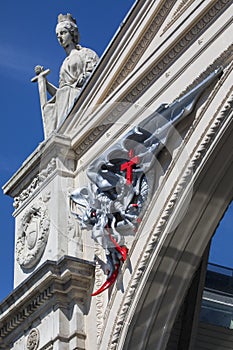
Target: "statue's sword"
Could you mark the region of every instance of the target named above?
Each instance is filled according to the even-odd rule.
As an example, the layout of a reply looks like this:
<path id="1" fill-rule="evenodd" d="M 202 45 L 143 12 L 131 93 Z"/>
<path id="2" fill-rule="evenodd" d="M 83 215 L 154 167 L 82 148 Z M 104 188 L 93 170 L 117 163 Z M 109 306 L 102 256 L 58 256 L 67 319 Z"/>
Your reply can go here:
<path id="1" fill-rule="evenodd" d="M 47 87 L 46 89 L 47 81 L 46 77 L 50 72 L 50 70 L 48 69 L 44 70 L 42 66 L 36 66 L 35 68 L 36 76 L 30 80 L 32 81 L 30 82 L 38 82 L 38 86 L 40 101 L 41 110 L 43 123 L 44 131 L 46 134 L 45 122 L 44 117 L 43 108 L 47 101 Z M 45 139 L 47 136 L 48 135 L 45 135 Z"/>

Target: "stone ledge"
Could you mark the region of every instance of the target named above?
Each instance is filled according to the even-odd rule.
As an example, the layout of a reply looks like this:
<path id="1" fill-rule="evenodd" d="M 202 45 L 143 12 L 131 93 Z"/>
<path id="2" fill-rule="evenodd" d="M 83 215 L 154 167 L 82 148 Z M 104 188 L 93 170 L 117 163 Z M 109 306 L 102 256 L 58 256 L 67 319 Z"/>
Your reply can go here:
<path id="1" fill-rule="evenodd" d="M 14 290 L 0 305 L 0 341 L 9 336 L 12 331 L 16 331 L 19 326 L 23 323 L 25 329 L 27 323 L 31 324 L 36 317 L 38 312 L 45 311 L 55 307 L 61 307 L 75 301 L 81 308 L 85 309 L 89 301 L 88 294 L 92 283 L 94 271 L 94 264 L 88 261 L 72 257 L 65 256 L 56 262 L 48 260 L 27 279 Z"/>
<path id="2" fill-rule="evenodd" d="M 6 184 L 2 187 L 4 194 L 14 197 L 19 195 L 23 189 L 25 189 L 40 172 L 44 172 L 52 159 L 64 159 L 64 154 L 72 159 L 76 158 L 75 157 L 70 149 L 70 140 L 67 136 L 59 135 L 54 132 L 48 139 L 42 142 L 28 158 L 24 161 L 22 165 L 14 175 L 10 178 Z M 56 163 L 56 168 L 58 166 Z"/>

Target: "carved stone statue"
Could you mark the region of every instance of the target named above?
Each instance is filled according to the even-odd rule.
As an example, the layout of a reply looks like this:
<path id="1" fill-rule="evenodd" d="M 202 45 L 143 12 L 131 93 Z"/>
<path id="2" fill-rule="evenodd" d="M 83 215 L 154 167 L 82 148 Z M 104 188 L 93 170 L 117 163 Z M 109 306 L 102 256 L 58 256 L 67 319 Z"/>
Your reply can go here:
<path id="1" fill-rule="evenodd" d="M 70 14 L 64 15 L 60 14 L 58 17 L 58 23 L 56 27 L 56 33 L 58 41 L 65 51 L 67 56 L 64 61 L 60 69 L 59 83 L 59 87 L 57 88 L 46 80 L 46 76 L 49 72 L 49 70 L 44 71 L 42 66 L 36 66 L 35 69 L 37 76 L 32 79 L 33 82 L 38 81 L 42 114 L 44 127 L 45 138 L 49 136 L 63 121 L 73 106 L 79 94 L 82 87 L 89 77 L 97 63 L 99 58 L 95 52 L 89 48 L 81 47 L 79 44 L 80 37 L 76 21 Z M 52 97 L 48 102 L 47 100 L 47 91 Z"/>

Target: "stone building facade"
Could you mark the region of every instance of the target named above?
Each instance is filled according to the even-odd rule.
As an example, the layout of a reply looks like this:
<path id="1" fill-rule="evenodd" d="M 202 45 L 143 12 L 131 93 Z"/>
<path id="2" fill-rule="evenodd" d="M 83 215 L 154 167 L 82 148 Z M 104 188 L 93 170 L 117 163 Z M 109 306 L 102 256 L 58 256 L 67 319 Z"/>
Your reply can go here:
<path id="1" fill-rule="evenodd" d="M 232 117 L 233 94 L 232 35 L 233 26 L 232 21 L 233 5 L 231 0 L 194 1 L 172 0 L 138 0 L 134 5 L 121 28 L 113 39 L 65 120 L 29 157 L 4 187 L 4 192 L 14 198 L 15 243 L 14 291 L 0 304 L 0 349 L 55 350 L 134 349 L 138 350 L 203 349 L 196 343 L 199 312 L 208 252 L 209 243 L 221 218 L 232 199 L 233 190 Z M 126 238 L 126 244 L 129 249 L 128 259 L 123 265 L 118 279 L 112 288 L 92 298 L 92 291 L 102 285 L 106 278 L 99 263 L 104 257 L 102 248 L 94 243 L 89 232 L 82 231 L 70 210 L 69 194 L 76 188 L 87 184 L 86 167 L 95 159 L 132 128 L 158 108 L 163 103 L 172 103 L 197 86 L 214 71 L 222 68 L 222 75 L 205 90 L 187 119 L 178 126 L 179 141 L 174 135 L 169 138 L 167 148 L 160 153 L 159 164 L 155 168 L 157 180 L 153 195 L 135 235 Z M 94 255 L 100 258 L 95 263 Z"/>

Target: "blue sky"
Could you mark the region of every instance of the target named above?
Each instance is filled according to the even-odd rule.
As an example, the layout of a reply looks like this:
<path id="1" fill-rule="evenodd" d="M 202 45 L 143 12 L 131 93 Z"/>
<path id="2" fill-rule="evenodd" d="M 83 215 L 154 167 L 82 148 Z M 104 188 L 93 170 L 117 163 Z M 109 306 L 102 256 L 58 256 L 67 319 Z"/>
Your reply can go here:
<path id="1" fill-rule="evenodd" d="M 43 139 L 43 135 L 38 93 L 36 84 L 32 84 L 30 80 L 34 75 L 34 67 L 38 64 L 51 69 L 49 80 L 57 86 L 59 69 L 66 54 L 59 45 L 54 31 L 58 14 L 70 12 L 76 18 L 81 36 L 81 45 L 92 48 L 101 56 L 129 10 L 134 3 L 134 0 L 41 0 L 37 2 L 30 0 L 13 0 L 11 1 L 3 1 L 1 5 L 1 19 L 0 62 L 1 92 L 0 96 L 1 102 L 1 121 L 3 125 L 0 142 L 0 181 L 1 187 L 6 183 Z M 12 217 L 12 199 L 3 195 L 1 190 L 0 197 L 1 239 L 0 250 L 0 276 L 1 280 L 0 295 L 0 301 L 9 294 L 13 287 L 14 221 Z M 224 254 L 220 254 L 222 249 L 222 237 L 216 236 L 214 248 L 211 253 L 211 261 L 232 267 L 232 245 L 227 245 Z M 220 228 L 228 238 L 231 234 L 231 220 L 233 209 L 231 205 L 227 219 Z"/>

